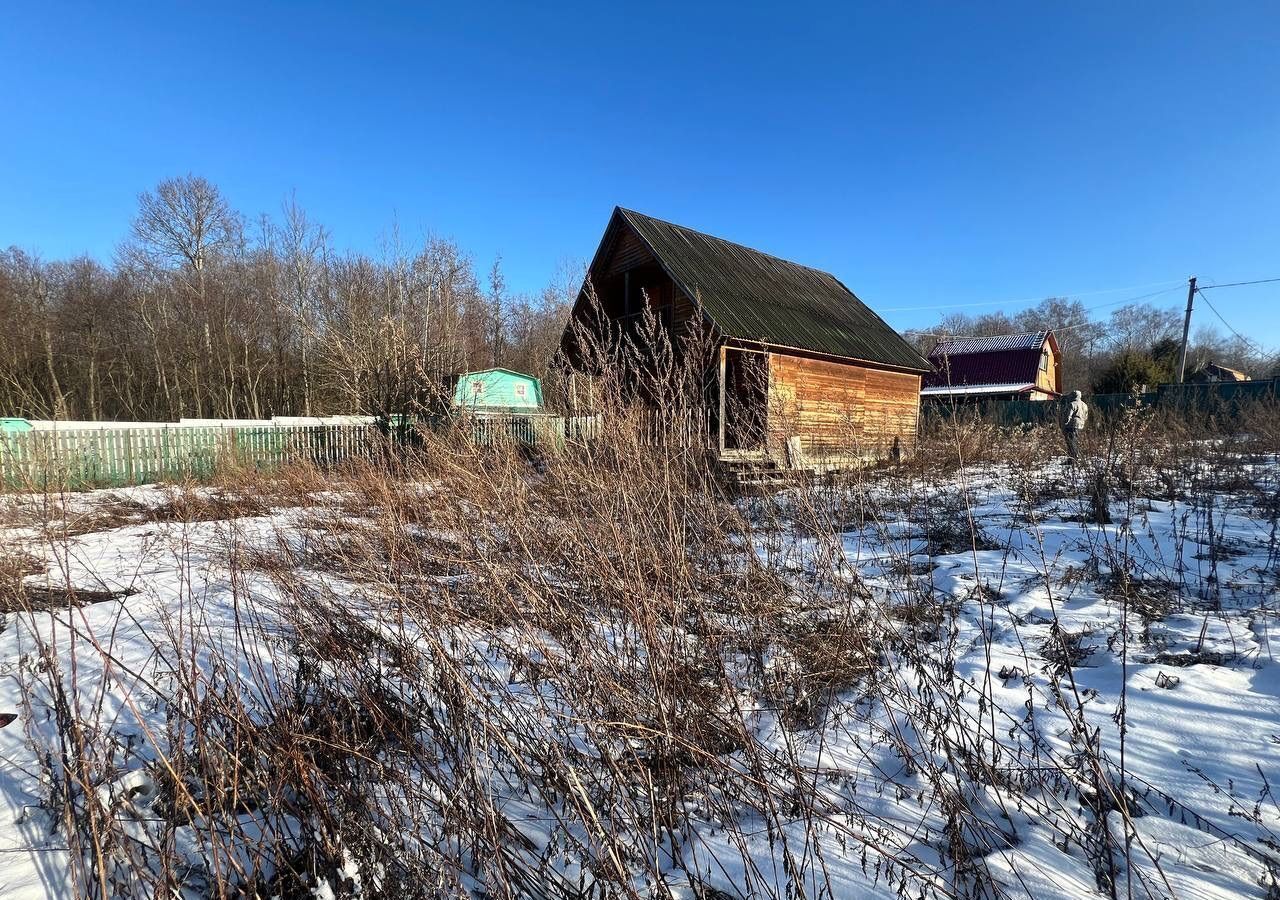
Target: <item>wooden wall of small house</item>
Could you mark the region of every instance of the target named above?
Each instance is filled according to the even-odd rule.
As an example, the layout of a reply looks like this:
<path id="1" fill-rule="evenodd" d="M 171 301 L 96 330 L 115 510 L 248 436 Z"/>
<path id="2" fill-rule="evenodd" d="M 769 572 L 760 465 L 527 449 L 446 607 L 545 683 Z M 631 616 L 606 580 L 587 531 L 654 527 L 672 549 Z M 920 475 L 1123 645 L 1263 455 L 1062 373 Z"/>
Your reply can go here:
<path id="1" fill-rule="evenodd" d="M 770 352 L 770 389 L 769 436 L 771 453 L 784 453 L 787 438 L 798 435 L 805 453 L 815 458 L 853 455 L 886 454 L 897 439 L 904 450 L 914 445 L 919 414 L 920 376 Z"/>
<path id="2" fill-rule="evenodd" d="M 1036 386 L 1044 390 L 1053 393 L 1058 391 L 1059 378 L 1058 371 L 1060 361 L 1050 348 L 1046 347 L 1048 351 L 1048 366 L 1046 370 L 1037 369 Z"/>

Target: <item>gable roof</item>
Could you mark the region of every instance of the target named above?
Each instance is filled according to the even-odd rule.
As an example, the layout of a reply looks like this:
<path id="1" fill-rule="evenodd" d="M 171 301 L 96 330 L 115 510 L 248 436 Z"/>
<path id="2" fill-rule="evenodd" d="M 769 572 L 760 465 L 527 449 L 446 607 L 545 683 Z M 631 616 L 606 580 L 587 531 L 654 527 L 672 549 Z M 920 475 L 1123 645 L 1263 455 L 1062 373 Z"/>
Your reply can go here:
<path id="1" fill-rule="evenodd" d="M 966 385 L 971 386 L 984 385 L 1037 384 L 1041 356 L 1046 346 L 1056 355 L 1058 351 L 1056 339 L 1050 330 L 1018 334 L 983 337 L 969 337 L 940 340 L 929 354 L 929 360 L 934 366 L 934 371 L 924 377 L 925 388 Z"/>
<path id="2" fill-rule="evenodd" d="M 961 337 L 939 340 L 929 355 L 930 359 L 986 352 L 1013 350 L 1041 349 L 1045 341 L 1052 333 L 1047 331 L 1039 331 L 1016 334 L 981 337 Z"/>
<path id="3" fill-rule="evenodd" d="M 928 371 L 928 363 L 916 350 L 833 275 L 618 206 L 591 269 L 601 263 L 614 230 L 622 224 L 632 229 L 675 283 L 688 297 L 699 299 L 706 315 L 724 337 L 885 365 L 915 371 Z"/>
<path id="4" fill-rule="evenodd" d="M 535 381 L 539 380 L 534 376 L 504 367 L 491 367 L 486 369 L 470 370 L 465 372 L 455 373 L 452 377 L 458 378 L 470 375 L 481 375 L 499 372 Z"/>

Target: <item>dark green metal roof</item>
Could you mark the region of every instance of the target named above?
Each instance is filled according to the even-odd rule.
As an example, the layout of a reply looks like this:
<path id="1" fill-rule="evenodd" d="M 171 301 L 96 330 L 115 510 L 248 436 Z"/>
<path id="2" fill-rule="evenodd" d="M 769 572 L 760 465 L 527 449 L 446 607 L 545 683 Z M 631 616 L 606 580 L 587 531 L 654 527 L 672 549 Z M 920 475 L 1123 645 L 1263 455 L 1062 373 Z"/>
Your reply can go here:
<path id="1" fill-rule="evenodd" d="M 700 298 L 704 311 L 725 337 L 920 371 L 930 371 L 931 365 L 904 339 L 831 274 L 791 262 L 693 230 L 619 207 L 615 212 L 639 235 L 670 275 L 690 297 Z"/>

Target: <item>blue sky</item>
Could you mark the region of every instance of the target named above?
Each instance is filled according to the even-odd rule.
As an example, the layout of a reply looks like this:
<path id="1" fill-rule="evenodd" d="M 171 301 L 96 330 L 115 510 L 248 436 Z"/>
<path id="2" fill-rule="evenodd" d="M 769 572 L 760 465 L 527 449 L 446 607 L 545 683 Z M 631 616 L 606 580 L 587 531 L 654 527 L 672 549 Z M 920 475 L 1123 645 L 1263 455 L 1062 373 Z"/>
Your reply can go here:
<path id="1" fill-rule="evenodd" d="M 84 252 L 106 259 L 126 233 L 138 193 L 167 176 L 192 172 L 209 177 L 248 216 L 276 210 L 289 192 L 330 229 L 337 247 L 374 251 L 394 220 L 411 239 L 430 231 L 457 239 L 483 269 L 500 253 L 512 288 L 536 292 L 563 259 L 589 257 L 616 203 L 832 271 L 899 328 L 920 327 L 950 308 L 979 312 L 1058 293 L 1098 306 L 1170 286 L 1157 300 L 1177 307 L 1185 300 L 1175 284 L 1194 272 L 1205 284 L 1280 276 L 1280 4 L 1262 3 L 766 4 L 719 4 L 92 4 L 10 4 L 0 32 L 0 239 L 57 258 Z M 1221 315 L 1254 340 L 1280 348 L 1280 283 L 1211 293 Z"/>

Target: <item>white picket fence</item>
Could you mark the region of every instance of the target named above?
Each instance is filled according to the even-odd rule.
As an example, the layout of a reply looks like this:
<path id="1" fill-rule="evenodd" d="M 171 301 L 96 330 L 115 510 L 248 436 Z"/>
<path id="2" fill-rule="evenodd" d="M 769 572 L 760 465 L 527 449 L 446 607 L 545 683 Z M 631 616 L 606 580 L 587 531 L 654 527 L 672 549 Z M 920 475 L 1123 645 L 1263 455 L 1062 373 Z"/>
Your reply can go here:
<path id="1" fill-rule="evenodd" d="M 139 427 L 62 428 L 0 434 L 0 480 L 10 488 L 42 488 L 46 486 L 91 487 L 121 486 L 187 478 L 208 478 L 219 464 L 238 464 L 266 470 L 302 460 L 324 466 L 371 453 L 383 437 L 373 425 L 274 425 L 249 426 L 206 426 L 170 425 Z"/>
<path id="2" fill-rule="evenodd" d="M 483 446 L 494 446 L 509 443 L 547 449 L 573 443 L 581 443 L 598 437 L 602 423 L 598 416 L 579 416 L 565 417 L 539 412 L 478 415 L 470 413 L 455 421 L 457 426 L 465 431 L 476 444 Z"/>

